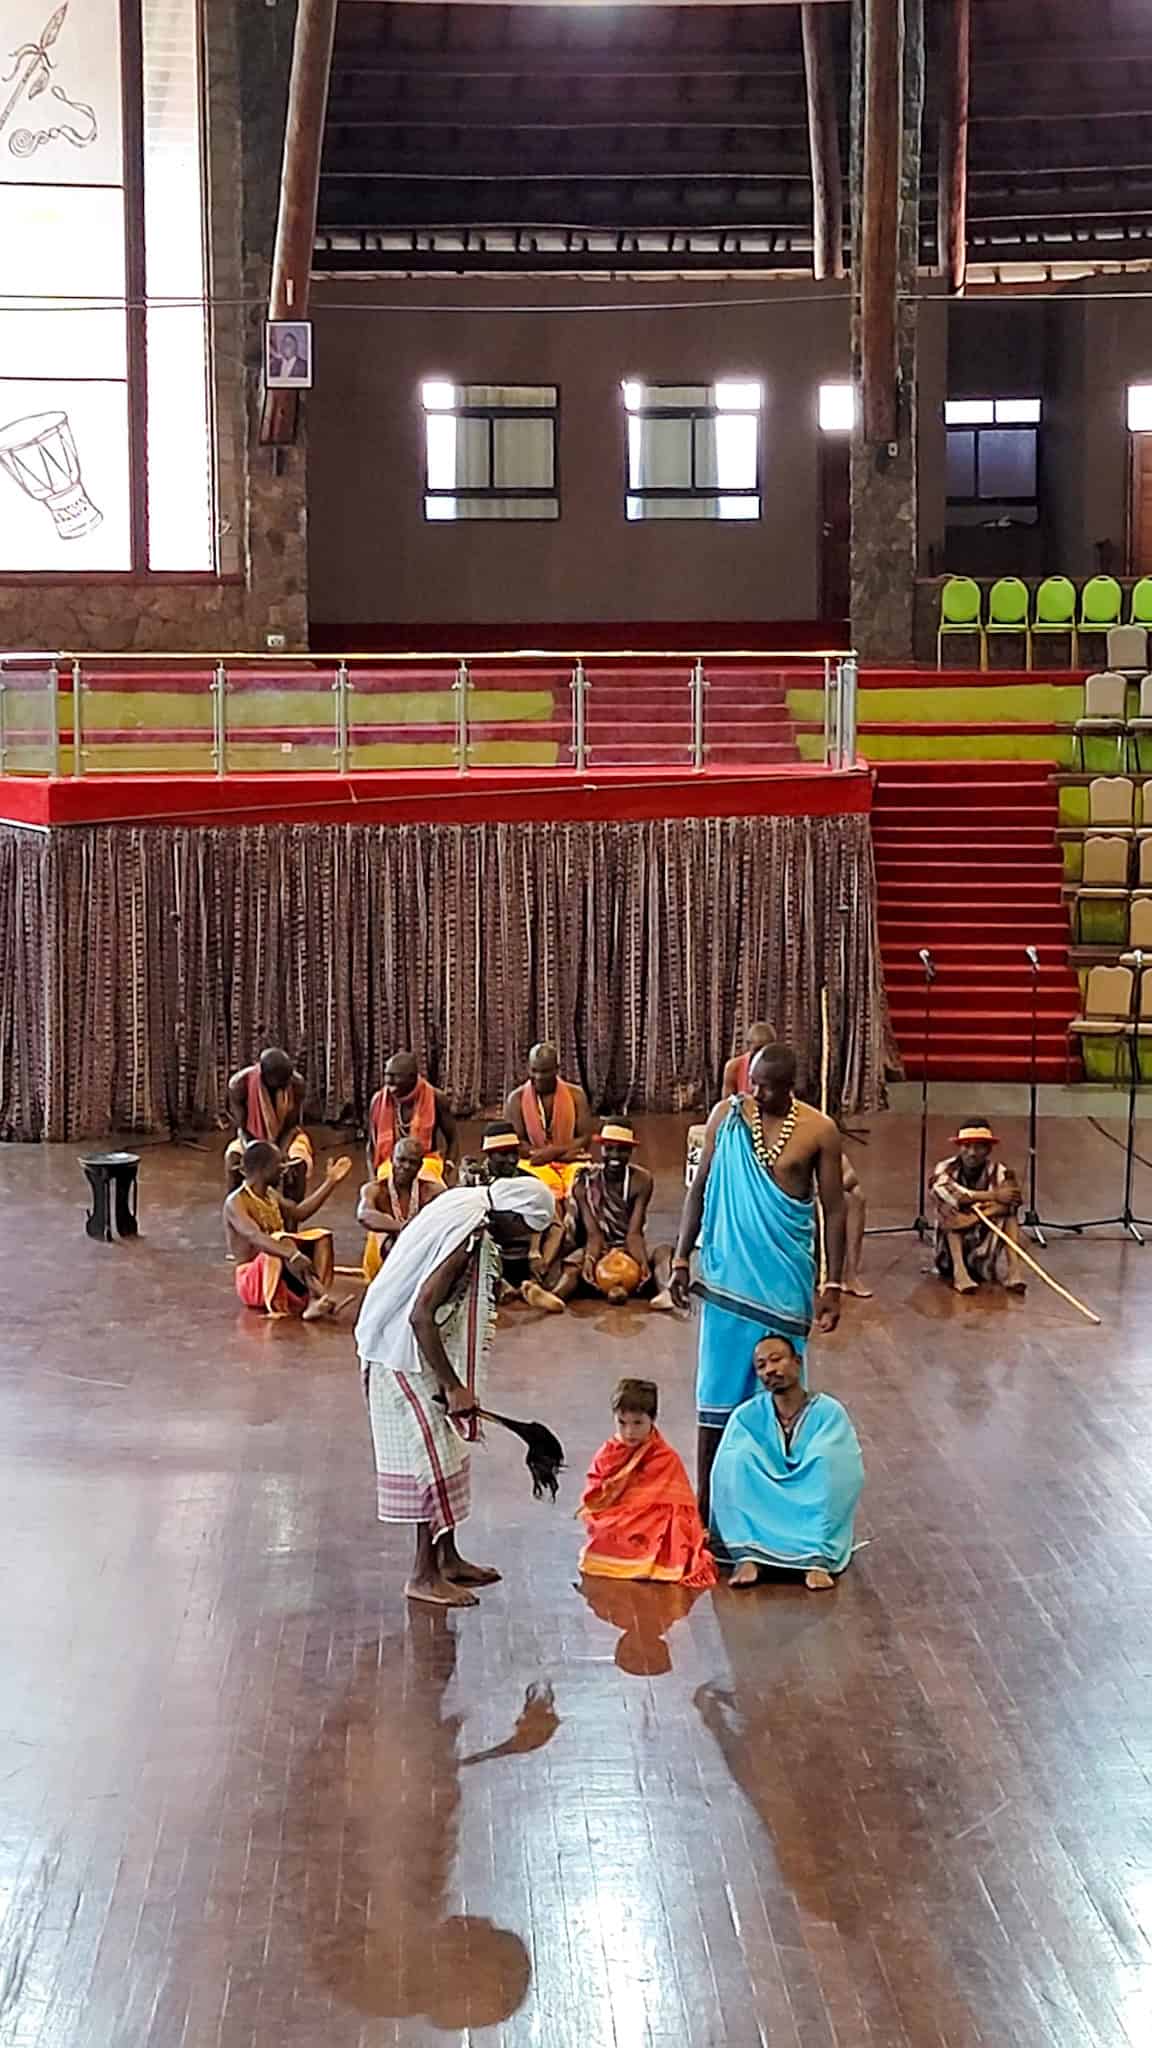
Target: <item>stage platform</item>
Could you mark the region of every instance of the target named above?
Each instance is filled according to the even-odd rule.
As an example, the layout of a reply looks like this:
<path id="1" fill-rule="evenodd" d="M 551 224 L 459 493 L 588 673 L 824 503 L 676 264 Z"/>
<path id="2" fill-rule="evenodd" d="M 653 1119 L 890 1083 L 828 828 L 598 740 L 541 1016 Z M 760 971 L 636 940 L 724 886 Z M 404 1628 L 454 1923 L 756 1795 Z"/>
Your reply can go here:
<path id="1" fill-rule="evenodd" d="M 404 1603 L 408 1535 L 375 1523 L 374 1471 L 350 1325 L 307 1331 L 242 1311 L 220 1251 L 221 1139 L 144 1149 L 140 1240 L 111 1248 L 86 1239 L 76 1148 L 0 1149 L 9 1256 L 0 1356 L 0 1473 L 7 1505 L 4 1704 L 5 2042 L 38 2048 L 626 2048 L 1146 2048 L 1152 1960 L 1149 1451 L 1152 1399 L 1146 1356 L 1152 1253 L 1102 1237 L 1053 1245 L 1052 1272 L 1106 1316 L 1096 1331 L 1036 1282 L 1028 1301 L 950 1295 L 913 1237 L 869 1240 L 864 1273 L 877 1292 L 811 1348 L 813 1384 L 844 1400 L 861 1436 L 867 1475 L 853 1566 L 827 1596 L 784 1583 L 734 1595 L 580 1580 L 575 1503 L 623 1371 L 660 1383 L 662 1430 L 691 1463 L 694 1326 L 588 1301 L 563 1318 L 503 1310 L 488 1381 L 494 1407 L 553 1426 L 569 1457 L 556 1507 L 534 1501 L 519 1448 L 497 1431 L 477 1455 L 468 1551 L 505 1574 L 477 1611 L 447 1619 Z M 1123 1159 L 1099 1132 L 1063 1118 L 1041 1133 L 1047 1199 L 1112 1208 Z M 892 1115 L 851 1151 L 879 1223 L 906 1221 L 915 1195 L 917 1120 Z M 657 1172 L 652 1237 L 669 1236 L 680 1208 L 686 1118 L 643 1119 L 642 1158 Z M 361 1253 L 351 1179 L 323 1212 L 344 1264 Z M 1023 1167 L 1025 1126 L 1003 1128 L 1004 1156 Z M 929 1156 L 946 1152 L 954 1121 L 933 1115 Z M 322 1156 L 354 1149 L 347 1135 L 317 1130 Z"/>
<path id="2" fill-rule="evenodd" d="M 814 763 L 794 762 L 769 769 L 602 769 L 586 772 L 542 769 L 394 772 L 195 775 L 174 773 L 69 777 L 0 776 L 0 822 L 44 829 L 101 824 L 193 826 L 321 823 L 336 824 L 448 824 L 645 821 L 666 818 L 781 817 L 859 815 L 871 810 L 872 780 L 866 765 L 836 772 Z"/>

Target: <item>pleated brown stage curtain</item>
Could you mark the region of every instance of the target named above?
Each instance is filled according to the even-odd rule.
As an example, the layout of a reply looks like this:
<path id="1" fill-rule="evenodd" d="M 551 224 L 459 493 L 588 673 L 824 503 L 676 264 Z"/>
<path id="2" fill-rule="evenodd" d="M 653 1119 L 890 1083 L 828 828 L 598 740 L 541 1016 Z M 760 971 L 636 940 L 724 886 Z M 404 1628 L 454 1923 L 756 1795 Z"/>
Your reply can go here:
<path id="1" fill-rule="evenodd" d="M 712 1100 L 737 1027 L 765 1014 L 800 1052 L 803 1082 L 817 1079 L 821 983 L 828 981 L 834 1044 L 843 1033 L 844 1108 L 859 1111 L 879 1104 L 890 1046 L 876 935 L 874 880 L 868 820 L 852 817 L 462 827 L 285 826 L 221 829 L 95 827 L 56 833 L 46 842 L 4 827 L 0 835 L 0 938 L 28 922 L 19 976 L 0 1008 L 3 1126 L 8 1136 L 71 1138 L 119 1129 L 162 1132 L 215 1119 L 228 1075 L 265 1043 L 285 1044 L 310 1079 L 310 1115 L 329 1121 L 363 1113 L 392 1050 L 411 1046 L 462 1112 L 495 1103 L 523 1072 L 527 1047 L 543 1036 L 557 1040 L 566 1072 L 583 1080 L 598 1105 L 680 1111 Z"/>

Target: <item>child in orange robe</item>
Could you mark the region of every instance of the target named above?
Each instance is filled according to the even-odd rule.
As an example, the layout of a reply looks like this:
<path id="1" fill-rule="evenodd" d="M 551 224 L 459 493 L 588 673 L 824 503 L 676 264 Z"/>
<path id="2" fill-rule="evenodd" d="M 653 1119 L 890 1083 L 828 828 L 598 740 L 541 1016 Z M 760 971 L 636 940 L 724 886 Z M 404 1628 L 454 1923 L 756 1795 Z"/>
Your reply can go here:
<path id="1" fill-rule="evenodd" d="M 693 1490 L 680 1457 L 657 1430 L 658 1391 L 654 1382 L 624 1378 L 612 1398 L 617 1433 L 603 1445 L 590 1467 L 580 1511 L 590 1538 L 581 1555 L 580 1569 L 591 1576 L 681 1584 L 692 1589 L 714 1586 L 717 1576 Z"/>

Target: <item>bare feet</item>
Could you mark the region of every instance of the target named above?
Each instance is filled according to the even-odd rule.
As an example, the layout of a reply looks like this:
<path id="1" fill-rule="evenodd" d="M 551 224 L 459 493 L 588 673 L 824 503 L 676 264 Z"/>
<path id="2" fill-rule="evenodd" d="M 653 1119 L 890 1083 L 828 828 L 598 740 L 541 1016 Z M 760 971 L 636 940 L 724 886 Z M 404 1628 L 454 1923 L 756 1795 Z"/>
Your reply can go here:
<path id="1" fill-rule="evenodd" d="M 456 1586 L 441 1576 L 425 1580 L 409 1580 L 405 1588 L 405 1595 L 410 1600 L 451 1608 L 466 1608 L 479 1606 L 478 1598 L 463 1586 Z"/>
<path id="2" fill-rule="evenodd" d="M 969 1278 L 962 1279 L 957 1278 L 952 1282 L 953 1290 L 959 1294 L 966 1295 L 978 1291 L 976 1282 Z"/>
<path id="3" fill-rule="evenodd" d="M 1022 1297 L 1027 1293 L 1027 1283 L 1020 1281 L 1011 1281 L 1005 1283 L 1006 1291 L 1013 1295 Z"/>
<path id="4" fill-rule="evenodd" d="M 673 1312 L 674 1306 L 670 1290 L 662 1289 L 653 1295 L 649 1303 L 649 1312 Z"/>
<path id="5" fill-rule="evenodd" d="M 731 1589 L 742 1589 L 754 1586 L 759 1582 L 759 1569 L 755 1562 L 748 1560 L 739 1564 L 730 1577 L 728 1582 Z"/>
<path id="6" fill-rule="evenodd" d="M 333 1296 L 326 1294 L 310 1302 L 308 1306 L 303 1312 L 302 1321 L 308 1322 L 338 1316 L 350 1303 L 355 1297 L 350 1294 L 337 1301 Z"/>
<path id="7" fill-rule="evenodd" d="M 843 1282 L 843 1292 L 857 1299 L 868 1300 L 874 1298 L 874 1291 L 857 1280 Z"/>
<path id="8" fill-rule="evenodd" d="M 810 1590 L 828 1590 L 833 1588 L 834 1580 L 831 1574 L 823 1568 L 813 1568 L 805 1574 L 805 1585 Z"/>
<path id="9" fill-rule="evenodd" d="M 563 1300 L 532 1279 L 524 1283 L 521 1291 L 524 1301 L 534 1307 L 553 1314 L 565 1313 L 565 1304 Z"/>
<path id="10" fill-rule="evenodd" d="M 487 1568 L 472 1564 L 460 1557 L 450 1563 L 445 1563 L 440 1574 L 450 1585 L 479 1587 L 501 1582 L 501 1573 L 493 1568 Z"/>

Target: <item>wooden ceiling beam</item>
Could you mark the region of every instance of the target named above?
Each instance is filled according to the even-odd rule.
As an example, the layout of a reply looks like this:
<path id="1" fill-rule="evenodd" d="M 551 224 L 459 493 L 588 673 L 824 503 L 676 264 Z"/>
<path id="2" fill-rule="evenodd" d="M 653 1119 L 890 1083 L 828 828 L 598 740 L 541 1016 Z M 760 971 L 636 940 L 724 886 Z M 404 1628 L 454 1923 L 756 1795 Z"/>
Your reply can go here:
<path id="1" fill-rule="evenodd" d="M 816 279 L 839 278 L 844 275 L 843 244 L 843 190 L 839 120 L 835 72 L 828 18 L 820 7 L 804 3 L 800 8 L 805 75 L 812 192 L 813 272 Z"/>
<path id="2" fill-rule="evenodd" d="M 939 267 L 951 293 L 959 295 L 964 291 L 967 254 L 968 146 L 970 86 L 971 25 L 970 0 L 947 0 L 944 46 L 942 51 L 943 101 L 939 127 L 937 221 Z"/>
<path id="3" fill-rule="evenodd" d="M 307 318 L 331 60 L 338 0 L 298 0 L 285 130 L 278 217 L 269 296 L 269 318 L 275 320 Z M 287 445 L 296 439 L 300 394 L 288 391 L 265 391 L 259 435 L 264 444 Z"/>
<path id="4" fill-rule="evenodd" d="M 903 33 L 901 0 L 865 0 L 862 147 L 863 162 L 860 243 L 860 337 L 862 434 L 867 443 L 893 444 L 897 439 L 897 340 L 896 323 L 903 84 Z"/>

